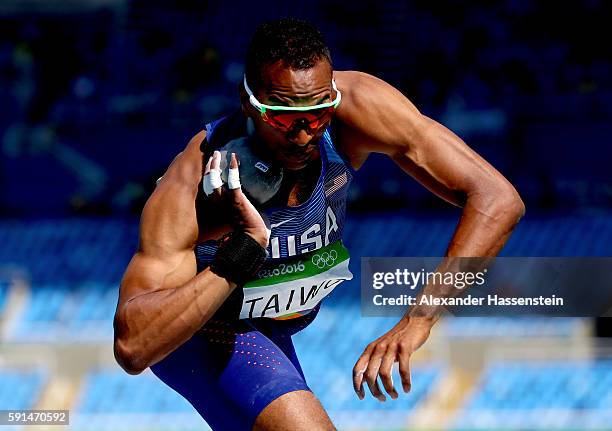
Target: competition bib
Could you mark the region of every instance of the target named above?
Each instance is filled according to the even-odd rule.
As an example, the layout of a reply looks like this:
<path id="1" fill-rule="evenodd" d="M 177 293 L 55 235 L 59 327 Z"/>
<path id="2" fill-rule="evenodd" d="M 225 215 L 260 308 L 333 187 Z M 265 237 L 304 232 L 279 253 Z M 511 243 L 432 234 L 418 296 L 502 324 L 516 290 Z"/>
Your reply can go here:
<path id="1" fill-rule="evenodd" d="M 286 319 L 298 317 L 311 310 L 340 283 L 347 280 L 351 280 L 353 276 L 348 267 L 350 258 L 348 251 L 339 240 L 329 245 L 309 253 L 301 255 L 284 262 L 267 262 L 258 273 L 258 279 L 249 282 L 243 286 L 244 297 L 240 315 L 240 319 L 265 317 L 280 319 Z"/>

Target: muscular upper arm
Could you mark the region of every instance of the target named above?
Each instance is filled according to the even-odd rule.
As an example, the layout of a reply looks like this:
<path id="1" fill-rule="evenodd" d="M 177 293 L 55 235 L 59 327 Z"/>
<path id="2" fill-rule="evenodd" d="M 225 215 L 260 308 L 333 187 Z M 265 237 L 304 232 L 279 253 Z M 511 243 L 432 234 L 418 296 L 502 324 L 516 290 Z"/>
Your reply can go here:
<path id="1" fill-rule="evenodd" d="M 120 303 L 146 292 L 179 286 L 194 276 L 196 272 L 195 258 L 193 250 L 198 238 L 198 226 L 196 212 L 196 199 L 202 174 L 202 156 L 198 146 L 206 136 L 203 130 L 193 138 L 182 152 L 177 155 L 159 182 L 143 208 L 140 225 L 140 236 L 138 250 L 128 265 L 121 284 Z"/>
<path id="2" fill-rule="evenodd" d="M 365 160 L 369 152 L 377 152 L 386 154 L 404 170 L 432 191 L 448 201 L 457 205 L 462 205 L 470 194 L 481 192 L 485 189 L 514 190 L 503 176 L 452 132 L 442 125 L 420 113 L 416 107 L 397 90 L 385 82 L 370 75 L 356 72 L 337 72 L 336 80 L 340 89 L 343 93 L 343 102 L 338 111 L 338 116 L 344 128 L 349 130 L 348 138 L 344 144 L 344 151 L 352 155 L 354 160 Z"/>

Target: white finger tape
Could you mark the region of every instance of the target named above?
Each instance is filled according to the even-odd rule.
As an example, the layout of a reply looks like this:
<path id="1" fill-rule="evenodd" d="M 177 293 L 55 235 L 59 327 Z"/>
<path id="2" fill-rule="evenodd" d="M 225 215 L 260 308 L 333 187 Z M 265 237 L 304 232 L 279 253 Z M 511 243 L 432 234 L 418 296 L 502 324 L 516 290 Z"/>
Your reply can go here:
<path id="1" fill-rule="evenodd" d="M 229 189 L 237 189 L 241 187 L 241 185 L 239 175 L 239 169 L 237 168 L 230 168 L 228 171 L 228 185 Z"/>
<path id="2" fill-rule="evenodd" d="M 203 178 L 202 186 L 206 196 L 210 196 L 208 195 L 212 194 L 212 188 L 210 184 L 210 175 L 205 175 Z"/>
<path id="3" fill-rule="evenodd" d="M 203 179 L 203 187 L 204 191 L 207 196 L 213 193 L 214 189 L 220 188 L 223 184 L 221 177 L 221 169 L 211 169 L 209 174 L 205 175 Z"/>

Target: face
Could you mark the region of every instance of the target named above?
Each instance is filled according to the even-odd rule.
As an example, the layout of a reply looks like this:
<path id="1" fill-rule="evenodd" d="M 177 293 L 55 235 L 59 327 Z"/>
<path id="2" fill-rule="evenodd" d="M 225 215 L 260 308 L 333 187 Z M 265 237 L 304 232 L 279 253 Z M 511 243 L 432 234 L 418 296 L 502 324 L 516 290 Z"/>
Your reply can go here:
<path id="1" fill-rule="evenodd" d="M 304 70 L 291 70 L 281 61 L 267 66 L 262 71 L 262 86 L 254 92 L 256 97 L 262 104 L 285 106 L 310 106 L 332 101 L 336 95 L 331 85 L 332 71 L 330 64 L 326 61 L 319 61 L 314 67 Z M 263 121 L 261 114 L 245 99 L 243 103 L 243 108 L 249 117 L 253 119 L 257 133 L 277 161 L 286 169 L 297 170 L 304 168 L 310 162 L 319 158 L 319 141 L 330 121 L 323 123 L 315 130 L 297 126 L 288 131 L 283 131 Z"/>

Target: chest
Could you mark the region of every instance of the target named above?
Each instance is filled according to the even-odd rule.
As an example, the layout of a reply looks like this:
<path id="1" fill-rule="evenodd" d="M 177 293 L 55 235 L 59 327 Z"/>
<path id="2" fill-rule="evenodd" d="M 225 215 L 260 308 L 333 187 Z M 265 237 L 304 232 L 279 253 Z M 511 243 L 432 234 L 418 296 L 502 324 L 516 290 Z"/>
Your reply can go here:
<path id="1" fill-rule="evenodd" d="M 312 195 L 322 174 L 321 169 L 321 159 L 315 160 L 306 168 L 300 171 L 293 172 L 289 171 L 285 171 L 281 185 L 279 190 L 271 201 L 264 205 L 263 210 L 274 207 L 280 207 L 284 206 L 291 207 L 296 207 L 306 202 Z"/>

